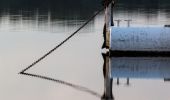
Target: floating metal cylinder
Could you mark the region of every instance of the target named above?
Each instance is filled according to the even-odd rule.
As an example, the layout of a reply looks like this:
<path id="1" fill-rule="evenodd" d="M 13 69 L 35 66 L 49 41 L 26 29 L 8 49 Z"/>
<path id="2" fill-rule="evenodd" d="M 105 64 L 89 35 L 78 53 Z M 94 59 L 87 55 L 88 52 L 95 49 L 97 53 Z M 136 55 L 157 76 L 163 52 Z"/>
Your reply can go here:
<path id="1" fill-rule="evenodd" d="M 115 51 L 117 50 L 122 51 L 155 51 L 164 52 L 170 51 L 170 28 L 168 27 L 111 27 L 110 30 L 110 50 Z"/>

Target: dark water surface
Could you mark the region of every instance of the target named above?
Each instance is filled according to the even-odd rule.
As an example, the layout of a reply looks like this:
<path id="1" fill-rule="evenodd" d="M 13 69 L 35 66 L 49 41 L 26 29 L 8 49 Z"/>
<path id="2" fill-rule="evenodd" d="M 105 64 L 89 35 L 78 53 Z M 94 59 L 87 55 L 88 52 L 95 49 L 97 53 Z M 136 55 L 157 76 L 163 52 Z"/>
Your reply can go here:
<path id="1" fill-rule="evenodd" d="M 104 60 L 102 54 L 103 50 L 101 48 L 103 41 L 103 37 L 102 32 L 104 20 L 104 16 L 103 12 L 101 13 L 76 35 L 66 43 L 49 56 L 32 68 L 26 71 L 27 73 L 39 75 L 55 79 L 53 80 L 46 80 L 39 76 L 39 78 L 18 74 L 19 72 L 58 44 L 78 28 L 101 7 L 100 2 L 102 1 L 94 0 L 86 0 L 82 1 L 76 0 L 74 2 L 70 0 L 63 1 L 51 0 L 42 1 L 38 0 L 35 2 L 32 0 L 16 0 L 16 2 L 10 2 L 4 0 L 0 0 L 0 77 L 0 100 L 54 100 L 58 99 L 67 100 L 100 100 L 105 90 L 104 84 L 108 83 L 113 78 L 113 83 L 106 86 L 113 90 L 113 96 L 115 100 L 169 100 L 170 84 L 169 80 L 170 76 L 170 58 L 110 58 L 110 65 L 106 66 L 107 59 L 103 68 Z M 128 27 L 124 20 L 131 19 L 131 27 L 139 26 L 144 27 L 163 26 L 166 24 L 170 24 L 170 0 L 117 0 L 114 10 L 114 20 L 121 19 L 120 27 Z M 103 73 L 109 73 L 107 78 Z M 109 99 L 102 98 L 102 100 L 107 100 Z M 107 72 L 107 67 L 110 70 Z"/>

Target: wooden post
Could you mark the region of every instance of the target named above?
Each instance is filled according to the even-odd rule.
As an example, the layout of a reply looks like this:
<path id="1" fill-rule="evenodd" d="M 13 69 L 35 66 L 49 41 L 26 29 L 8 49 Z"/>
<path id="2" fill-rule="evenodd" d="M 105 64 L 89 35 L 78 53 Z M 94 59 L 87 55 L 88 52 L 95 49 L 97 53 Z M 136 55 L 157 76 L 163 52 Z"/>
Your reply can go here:
<path id="1" fill-rule="evenodd" d="M 113 26 L 113 4 L 114 4 L 113 0 L 105 0 L 105 34 L 104 32 L 105 38 L 105 47 L 108 49 L 110 49 L 110 26 Z"/>
<path id="2" fill-rule="evenodd" d="M 113 17 L 113 13 L 114 1 L 112 1 L 111 6 L 111 26 L 114 26 Z"/>

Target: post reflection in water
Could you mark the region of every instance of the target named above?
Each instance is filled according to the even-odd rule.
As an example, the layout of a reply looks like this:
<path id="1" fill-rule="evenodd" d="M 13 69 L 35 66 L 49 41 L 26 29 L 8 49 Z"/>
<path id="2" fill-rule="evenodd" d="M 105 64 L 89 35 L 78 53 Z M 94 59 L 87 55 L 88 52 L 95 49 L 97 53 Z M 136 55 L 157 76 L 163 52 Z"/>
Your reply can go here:
<path id="1" fill-rule="evenodd" d="M 101 100 L 114 100 L 113 94 L 112 92 L 113 78 L 109 75 L 111 75 L 110 72 L 111 74 L 111 69 L 109 65 L 109 61 L 110 57 L 109 59 L 108 54 L 102 54 L 103 56 L 104 61 L 103 68 L 104 83 L 104 93 L 102 97 L 101 96 Z"/>
<path id="2" fill-rule="evenodd" d="M 104 93 L 102 97 L 102 100 L 115 100 L 113 96 L 112 89 L 113 83 L 113 79 L 117 80 L 116 81 L 116 84 L 117 86 L 121 84 L 120 79 L 126 79 L 126 83 L 122 83 L 128 86 L 131 84 L 132 84 L 133 87 L 133 83 L 131 83 L 130 84 L 130 79 L 138 79 L 143 80 L 141 79 L 153 80 L 157 80 L 157 79 L 161 80 L 165 82 L 169 82 L 170 80 L 170 58 L 166 57 L 139 57 L 109 57 L 109 55 L 107 54 L 101 54 L 103 55 L 104 63 L 103 67 L 104 85 Z"/>

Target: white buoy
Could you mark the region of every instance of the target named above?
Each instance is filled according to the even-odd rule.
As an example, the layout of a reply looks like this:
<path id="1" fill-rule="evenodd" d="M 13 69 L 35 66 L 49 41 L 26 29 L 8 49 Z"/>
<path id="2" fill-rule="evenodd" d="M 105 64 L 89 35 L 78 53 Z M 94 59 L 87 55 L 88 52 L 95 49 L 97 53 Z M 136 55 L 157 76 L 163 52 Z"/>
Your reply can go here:
<path id="1" fill-rule="evenodd" d="M 168 27 L 111 27 L 110 30 L 110 50 L 115 51 L 153 51 L 164 52 L 170 51 L 170 28 Z"/>

